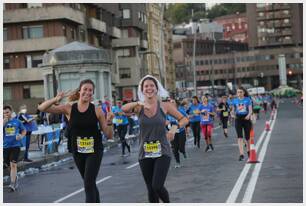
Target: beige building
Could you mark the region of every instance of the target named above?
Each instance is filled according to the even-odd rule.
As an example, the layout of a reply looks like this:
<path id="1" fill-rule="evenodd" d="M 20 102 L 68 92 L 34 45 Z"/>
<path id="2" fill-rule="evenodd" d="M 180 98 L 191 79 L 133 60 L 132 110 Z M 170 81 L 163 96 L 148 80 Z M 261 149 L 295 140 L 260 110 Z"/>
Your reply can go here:
<path id="1" fill-rule="evenodd" d="M 172 25 L 168 20 L 163 17 L 162 4 L 153 3 L 155 4 L 147 4 L 148 26 L 148 50 L 154 53 L 147 54 L 148 68 L 148 73 L 158 78 L 160 78 L 159 70 L 161 70 L 161 76 L 165 83 L 165 88 L 171 93 L 175 93 L 175 74 L 173 58 L 173 50 L 172 29 Z M 161 33 L 161 25 L 163 28 Z"/>

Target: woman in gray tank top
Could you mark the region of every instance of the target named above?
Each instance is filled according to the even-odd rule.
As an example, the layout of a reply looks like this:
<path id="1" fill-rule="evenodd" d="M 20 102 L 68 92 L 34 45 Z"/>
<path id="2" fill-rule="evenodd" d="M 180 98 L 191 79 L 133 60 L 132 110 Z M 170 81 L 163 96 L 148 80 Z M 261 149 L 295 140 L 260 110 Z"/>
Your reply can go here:
<path id="1" fill-rule="evenodd" d="M 159 198 L 164 202 L 170 202 L 168 192 L 164 186 L 170 164 L 171 156 L 170 142 L 173 138 L 178 127 L 183 127 L 188 123 L 188 119 L 183 116 L 170 102 L 160 102 L 159 97 L 167 97 L 167 93 L 157 79 L 150 75 L 146 75 L 140 82 L 138 88 L 138 96 L 141 101 L 127 104 L 122 107 L 122 110 L 127 113 L 134 111 L 138 114 L 140 127 L 140 138 L 139 161 L 140 166 L 148 191 L 149 202 L 159 202 Z M 173 125 L 169 132 L 166 131 L 166 114 L 169 114 L 179 120 L 177 125 Z"/>

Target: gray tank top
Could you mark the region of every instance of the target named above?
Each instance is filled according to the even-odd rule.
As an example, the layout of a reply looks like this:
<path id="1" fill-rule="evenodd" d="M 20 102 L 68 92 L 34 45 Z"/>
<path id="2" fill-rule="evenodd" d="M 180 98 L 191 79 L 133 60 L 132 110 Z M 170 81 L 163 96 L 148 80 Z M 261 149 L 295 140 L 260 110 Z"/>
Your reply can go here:
<path id="1" fill-rule="evenodd" d="M 162 110 L 160 106 L 160 102 L 158 101 L 157 111 L 155 115 L 151 118 L 147 117 L 144 113 L 144 109 L 142 106 L 142 108 L 139 115 L 140 133 L 140 141 L 139 158 L 140 160 L 148 157 L 147 149 L 146 150 L 144 149 L 149 147 L 148 146 L 152 147 L 153 144 L 153 149 L 151 150 L 155 151 L 159 149 L 154 147 L 159 147 L 160 150 L 161 148 L 161 155 L 165 155 L 171 157 L 171 150 L 170 145 L 166 137 L 166 129 L 165 125 L 166 117 L 165 113 Z"/>

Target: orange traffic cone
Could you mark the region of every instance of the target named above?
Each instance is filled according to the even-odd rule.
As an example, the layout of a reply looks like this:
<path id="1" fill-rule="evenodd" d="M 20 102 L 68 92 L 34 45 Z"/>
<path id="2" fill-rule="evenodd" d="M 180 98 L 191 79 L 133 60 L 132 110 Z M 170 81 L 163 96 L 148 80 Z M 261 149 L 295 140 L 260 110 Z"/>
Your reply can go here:
<path id="1" fill-rule="evenodd" d="M 259 163 L 259 161 L 257 161 L 256 148 L 255 150 L 254 139 L 254 130 L 252 126 L 250 133 L 250 154 L 249 158 L 248 163 Z"/>
<path id="2" fill-rule="evenodd" d="M 268 121 L 266 121 L 265 125 L 265 129 L 266 131 L 270 131 L 270 122 Z"/>

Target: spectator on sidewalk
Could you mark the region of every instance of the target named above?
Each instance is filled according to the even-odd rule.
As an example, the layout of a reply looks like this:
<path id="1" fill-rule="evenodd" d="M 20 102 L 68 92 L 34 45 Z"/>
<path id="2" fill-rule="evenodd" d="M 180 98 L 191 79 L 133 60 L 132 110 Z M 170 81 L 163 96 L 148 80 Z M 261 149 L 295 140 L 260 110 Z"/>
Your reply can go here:
<path id="1" fill-rule="evenodd" d="M 32 160 L 28 158 L 28 153 L 31 141 L 31 137 L 32 131 L 33 131 L 37 130 L 37 126 L 35 120 L 35 118 L 27 113 L 27 106 L 25 105 L 21 105 L 23 106 L 20 106 L 19 112 L 17 116 L 17 119 L 21 121 L 24 126 L 26 130 L 26 135 L 25 150 L 24 157 L 23 161 L 28 162 L 32 162 Z"/>
<path id="2" fill-rule="evenodd" d="M 4 106 L 3 109 L 3 152 L 4 166 L 10 168 L 10 176 L 11 182 L 9 187 L 12 191 L 16 190 L 18 186 L 17 169 L 17 164 L 19 156 L 20 150 L 20 148 L 22 145 L 20 140 L 26 135 L 26 130 L 22 123 L 17 119 L 12 117 L 12 107 L 10 106 Z"/>

